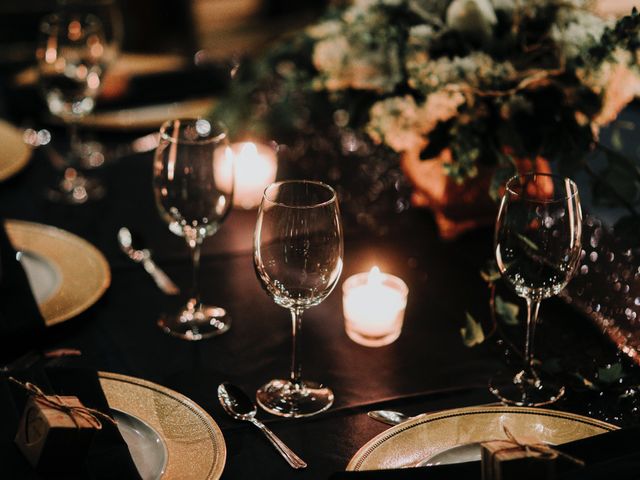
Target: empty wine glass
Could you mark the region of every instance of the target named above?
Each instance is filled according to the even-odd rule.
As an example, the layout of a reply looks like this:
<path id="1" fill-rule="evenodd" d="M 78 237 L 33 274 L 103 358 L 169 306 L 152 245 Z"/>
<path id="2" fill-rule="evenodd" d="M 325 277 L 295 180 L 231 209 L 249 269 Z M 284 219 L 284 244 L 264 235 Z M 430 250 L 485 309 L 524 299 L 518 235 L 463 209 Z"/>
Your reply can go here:
<path id="1" fill-rule="evenodd" d="M 40 86 L 50 113 L 61 119 L 68 126 L 70 141 L 70 149 L 63 159 L 63 175 L 56 189 L 50 191 L 50 199 L 75 204 L 83 203 L 90 199 L 98 199 L 104 195 L 104 187 L 95 179 L 85 177 L 80 170 L 81 166 L 82 146 L 78 134 L 78 124 L 82 118 L 93 111 L 96 98 L 100 90 L 108 58 L 103 25 L 96 15 L 63 10 L 47 16 L 42 20 L 36 53 L 38 64 Z"/>
<path id="2" fill-rule="evenodd" d="M 61 10 L 83 14 L 89 14 L 98 18 L 101 22 L 104 36 L 104 48 L 103 63 L 109 69 L 118 59 L 124 39 L 124 24 L 119 0 L 57 0 Z M 85 131 L 78 136 L 77 153 L 81 165 L 88 170 L 93 170 L 120 156 L 118 150 L 111 149 L 106 145 L 94 134 L 89 131 Z M 101 89 L 101 94 L 111 98 L 120 94 L 118 90 L 122 86 L 115 82 L 116 87 Z M 107 86 L 108 81 L 102 82 Z"/>
<path id="3" fill-rule="evenodd" d="M 200 299 L 198 276 L 201 246 L 205 238 L 216 233 L 229 213 L 232 206 L 234 175 L 233 161 L 228 162 L 227 132 L 223 126 L 203 119 L 177 119 L 165 122 L 160 129 L 160 139 L 154 158 L 153 184 L 157 206 L 162 217 L 169 225 L 169 229 L 174 233 L 184 237 L 190 250 L 193 266 L 193 292 L 185 307 L 175 315 L 165 315 L 159 319 L 158 324 L 164 331 L 174 336 L 189 340 L 199 340 L 221 334 L 229 329 L 231 319 L 224 308 L 203 304 Z"/>
<path id="4" fill-rule="evenodd" d="M 564 387 L 543 378 L 534 366 L 534 338 L 540 304 L 543 299 L 556 295 L 566 286 L 579 264 L 581 249 L 582 215 L 577 185 L 571 179 L 549 174 L 532 173 L 514 177 L 507 182 L 497 218 L 495 233 L 495 253 L 499 270 L 502 276 L 517 295 L 524 298 L 527 304 L 527 324 L 523 367 L 509 382 L 498 376 L 492 379 L 490 389 L 502 402 L 522 406 L 538 406 L 556 402 L 564 393 Z"/>
<path id="5" fill-rule="evenodd" d="M 290 379 L 278 379 L 270 381 L 258 390 L 256 398 L 261 407 L 273 414 L 288 417 L 302 417 L 312 415 L 328 409 L 333 404 L 334 396 L 330 389 L 318 383 L 302 380 L 300 358 L 300 333 L 302 316 L 305 310 L 321 303 L 335 287 L 341 273 L 343 264 L 343 239 L 340 215 L 335 191 L 323 183 L 307 181 L 285 181 L 272 184 L 266 188 L 259 210 L 254 239 L 254 264 L 258 278 L 266 291 L 278 305 L 288 309 L 291 314 L 293 337 Z"/>

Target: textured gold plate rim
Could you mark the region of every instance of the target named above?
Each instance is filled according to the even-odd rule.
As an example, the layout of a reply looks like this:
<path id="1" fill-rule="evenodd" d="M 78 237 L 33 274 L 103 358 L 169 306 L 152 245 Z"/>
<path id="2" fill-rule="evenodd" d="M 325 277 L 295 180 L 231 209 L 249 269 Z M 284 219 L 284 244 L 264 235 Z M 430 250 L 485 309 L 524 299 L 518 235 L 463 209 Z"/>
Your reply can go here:
<path id="1" fill-rule="evenodd" d="M 500 415 L 504 414 L 515 415 L 533 415 L 577 422 L 592 427 L 602 429 L 602 433 L 619 429 L 619 427 L 606 422 L 568 412 L 537 408 L 500 406 L 491 406 L 487 407 L 468 407 L 457 409 L 453 409 L 426 415 L 390 428 L 373 438 L 357 451 L 346 467 L 347 472 L 360 470 L 364 462 L 380 447 L 387 442 L 398 441 L 398 436 L 407 431 L 436 421 L 449 419 L 455 417 L 467 416 L 483 414 Z"/>
<path id="2" fill-rule="evenodd" d="M 0 120 L 0 137 L 3 147 L 0 153 L 0 181 L 4 181 L 14 175 L 26 166 L 31 157 L 32 149 L 24 143 L 22 136 L 18 130 L 12 125 L 5 121 Z"/>
<path id="3" fill-rule="evenodd" d="M 226 445 L 221 430 L 211 416 L 198 405 L 187 397 L 170 389 L 145 380 L 120 374 L 105 372 L 98 372 L 102 387 L 110 407 L 135 416 L 155 429 L 165 443 L 167 450 L 167 463 L 162 479 L 167 480 L 182 478 L 181 475 L 191 470 L 191 459 L 182 457 L 173 453 L 177 443 L 164 435 L 162 426 L 155 412 L 150 412 L 134 407 L 140 402 L 141 396 L 150 395 L 159 395 L 175 402 L 178 408 L 186 409 L 199 420 L 202 427 L 207 431 L 212 448 L 215 453 L 211 461 L 207 476 L 201 478 L 209 480 L 216 480 L 221 477 L 226 461 Z M 209 460 L 203 456 L 198 456 L 203 462 Z M 170 471 L 176 471 L 177 475 L 171 475 Z M 120 395 L 115 395 L 116 391 Z"/>
<path id="4" fill-rule="evenodd" d="M 118 110 L 95 112 L 82 119 L 82 126 L 84 127 L 108 130 L 132 130 L 151 129 L 158 130 L 164 121 L 173 118 L 200 117 L 211 111 L 217 100 L 213 97 L 209 96 L 175 102 L 140 106 Z"/>
<path id="5" fill-rule="evenodd" d="M 111 276 L 109 265 L 103 254 L 89 242 L 67 231 L 51 226 L 19 220 L 5 220 L 5 227 L 8 237 L 16 250 L 28 252 L 42 257 L 49 261 L 61 276 L 60 285 L 50 298 L 38 305 L 46 325 L 52 326 L 65 321 L 79 314 L 95 303 L 104 293 L 110 284 Z"/>

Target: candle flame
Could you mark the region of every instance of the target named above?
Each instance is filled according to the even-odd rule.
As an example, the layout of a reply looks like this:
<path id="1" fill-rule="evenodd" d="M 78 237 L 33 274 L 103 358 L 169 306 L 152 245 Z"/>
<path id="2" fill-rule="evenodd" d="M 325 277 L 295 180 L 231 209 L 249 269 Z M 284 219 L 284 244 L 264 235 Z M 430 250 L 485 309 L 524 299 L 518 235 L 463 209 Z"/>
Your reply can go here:
<path id="1" fill-rule="evenodd" d="M 373 266 L 369 273 L 368 278 L 367 280 L 369 285 L 381 285 L 382 283 L 383 275 L 382 275 L 378 266 Z"/>
<path id="2" fill-rule="evenodd" d="M 240 153 L 241 157 L 246 158 L 253 158 L 258 155 L 257 154 L 257 148 L 255 144 L 251 142 L 245 142 L 242 148 Z"/>

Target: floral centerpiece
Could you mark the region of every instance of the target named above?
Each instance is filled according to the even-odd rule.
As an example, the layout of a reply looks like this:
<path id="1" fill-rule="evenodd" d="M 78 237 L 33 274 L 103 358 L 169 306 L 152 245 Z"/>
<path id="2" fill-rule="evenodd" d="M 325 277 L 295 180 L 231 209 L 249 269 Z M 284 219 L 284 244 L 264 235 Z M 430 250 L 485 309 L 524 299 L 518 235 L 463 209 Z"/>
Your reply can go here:
<path id="1" fill-rule="evenodd" d="M 477 210 L 467 224 L 460 207 L 471 205 L 486 209 L 489 222 L 494 219 L 490 197 L 496 198 L 505 179 L 519 169 L 547 169 L 552 161 L 562 173 L 570 174 L 587 165 L 586 155 L 597 146 L 600 128 L 615 119 L 621 109 L 640 93 L 639 45 L 640 17 L 636 11 L 615 22 L 594 14 L 586 0 L 359 0 L 331 7 L 322 20 L 271 51 L 237 82 L 234 93 L 219 107 L 232 125 L 258 130 L 271 129 L 270 137 L 278 137 L 274 130 L 304 131 L 309 123 L 349 128 L 395 154 L 415 188 L 414 202 L 431 206 L 444 236 L 453 236 L 484 217 Z M 607 167 L 596 175 L 614 188 L 599 188 L 604 197 L 614 195 L 633 210 L 640 197 L 640 177 L 636 168 L 617 156 L 612 156 Z M 631 176 L 619 173 L 631 169 Z"/>

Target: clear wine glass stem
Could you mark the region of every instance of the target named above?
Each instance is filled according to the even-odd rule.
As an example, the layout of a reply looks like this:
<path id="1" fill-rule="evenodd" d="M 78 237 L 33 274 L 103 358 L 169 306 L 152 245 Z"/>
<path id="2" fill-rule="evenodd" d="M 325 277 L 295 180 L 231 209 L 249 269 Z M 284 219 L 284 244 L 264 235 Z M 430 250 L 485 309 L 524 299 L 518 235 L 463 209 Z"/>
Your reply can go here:
<path id="1" fill-rule="evenodd" d="M 527 323 L 524 358 L 524 367 L 520 380 L 535 383 L 538 378 L 534 368 L 534 346 L 535 332 L 538 319 L 538 315 L 541 301 L 528 298 L 526 298 L 527 308 Z"/>
<path id="2" fill-rule="evenodd" d="M 79 134 L 78 129 L 78 123 L 76 119 L 68 121 L 68 127 L 70 140 L 70 155 L 73 163 L 75 163 L 81 159 L 82 145 Z M 74 165 L 77 167 L 78 165 Z"/>
<path id="3" fill-rule="evenodd" d="M 303 311 L 302 309 L 290 308 L 292 323 L 292 347 L 291 370 L 290 379 L 297 390 L 303 388 L 301 376 L 302 372 L 302 367 L 299 360 L 300 356 L 300 344 L 301 326 Z"/>
<path id="4" fill-rule="evenodd" d="M 187 240 L 189 246 L 192 263 L 192 280 L 191 299 L 190 301 L 193 305 L 194 309 L 200 305 L 199 273 L 201 253 L 202 239 L 196 238 Z"/>

